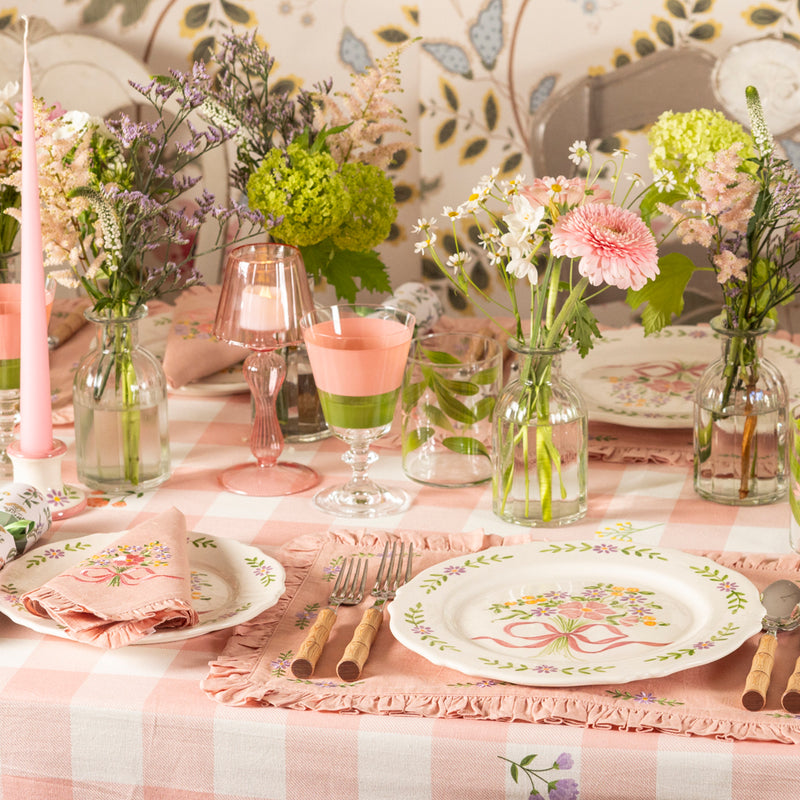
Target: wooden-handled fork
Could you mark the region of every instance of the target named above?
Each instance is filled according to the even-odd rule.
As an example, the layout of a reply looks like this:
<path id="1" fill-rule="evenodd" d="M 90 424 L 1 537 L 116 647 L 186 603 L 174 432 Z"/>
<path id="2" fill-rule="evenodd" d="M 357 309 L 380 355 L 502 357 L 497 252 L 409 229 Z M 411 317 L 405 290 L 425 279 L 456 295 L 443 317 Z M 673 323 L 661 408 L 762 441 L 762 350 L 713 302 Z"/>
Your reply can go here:
<path id="1" fill-rule="evenodd" d="M 341 605 L 355 605 L 363 601 L 367 576 L 367 560 L 351 557 L 342 563 L 326 607 L 321 610 L 298 651 L 290 666 L 291 671 L 294 676 L 301 679 L 308 679 L 313 673 L 336 618 L 336 609 Z"/>
<path id="2" fill-rule="evenodd" d="M 337 674 L 342 681 L 353 681 L 357 680 L 369 655 L 371 647 L 381 625 L 384 607 L 386 603 L 394 598 L 398 587 L 411 578 L 413 558 L 413 545 L 409 544 L 407 552 L 404 543 L 393 542 L 392 546 L 387 542 L 384 549 L 375 583 L 370 594 L 376 599 L 374 604 L 364 612 L 362 619 L 337 666 Z"/>

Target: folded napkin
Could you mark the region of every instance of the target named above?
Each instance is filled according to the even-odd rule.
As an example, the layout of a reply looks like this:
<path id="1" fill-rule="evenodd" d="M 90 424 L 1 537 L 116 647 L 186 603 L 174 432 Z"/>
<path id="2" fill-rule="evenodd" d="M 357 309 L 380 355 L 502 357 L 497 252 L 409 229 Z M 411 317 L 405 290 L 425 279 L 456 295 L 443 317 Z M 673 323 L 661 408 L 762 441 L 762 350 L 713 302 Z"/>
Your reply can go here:
<path id="1" fill-rule="evenodd" d="M 213 335 L 213 325 L 221 290 L 221 286 L 197 286 L 189 289 L 182 294 L 176 303 L 171 327 L 168 336 L 164 355 L 163 366 L 170 387 L 176 389 L 229 367 L 243 360 L 249 353 L 248 349 L 217 340 Z"/>
<path id="2" fill-rule="evenodd" d="M 778 650 L 766 707 L 760 713 L 743 710 L 740 699 L 759 636 L 753 636 L 735 652 L 715 662 L 662 677 L 621 683 L 569 687 L 527 686 L 474 677 L 432 663 L 401 645 L 392 635 L 387 618 L 380 628 L 360 680 L 347 684 L 336 677 L 336 665 L 365 607 L 339 607 L 336 623 L 311 679 L 295 680 L 288 667 L 312 620 L 312 611 L 330 595 L 331 566 L 355 552 L 380 554 L 386 540 L 399 536 L 414 546 L 414 573 L 458 555 L 477 552 L 491 546 L 532 541 L 528 534 L 505 538 L 475 533 L 427 536 L 412 531 L 394 532 L 337 530 L 328 534 L 303 536 L 286 545 L 278 557 L 286 569 L 286 592 L 276 606 L 237 628 L 219 658 L 213 662 L 201 688 L 219 703 L 233 705 L 262 704 L 291 709 L 308 709 L 346 713 L 391 714 L 554 723 L 590 727 L 706 736 L 730 741 L 746 739 L 800 744 L 800 717 L 782 711 L 780 697 L 798 654 L 797 639 L 786 633 Z M 778 557 L 755 554 L 702 553 L 727 569 L 736 569 L 761 589 L 777 578 L 798 579 L 800 560 L 795 554 Z"/>
<path id="3" fill-rule="evenodd" d="M 54 301 L 48 327 L 48 343 L 51 349 L 55 349 L 65 343 L 83 327 L 87 321 L 84 312 L 91 306 L 91 301 L 86 297 L 58 299 Z"/>
<path id="4" fill-rule="evenodd" d="M 51 512 L 45 496 L 32 485 L 17 482 L 0 485 L 0 568 L 32 547 L 51 527 Z"/>
<path id="5" fill-rule="evenodd" d="M 191 576 L 186 545 L 186 523 L 182 513 L 174 508 L 120 535 L 112 544 L 82 561 L 21 598 L 27 610 L 34 615 L 51 618 L 64 627 L 69 638 L 106 648 L 115 648 L 133 643 L 152 632 L 164 628 L 183 628 L 197 623 L 199 617 L 191 605 Z"/>

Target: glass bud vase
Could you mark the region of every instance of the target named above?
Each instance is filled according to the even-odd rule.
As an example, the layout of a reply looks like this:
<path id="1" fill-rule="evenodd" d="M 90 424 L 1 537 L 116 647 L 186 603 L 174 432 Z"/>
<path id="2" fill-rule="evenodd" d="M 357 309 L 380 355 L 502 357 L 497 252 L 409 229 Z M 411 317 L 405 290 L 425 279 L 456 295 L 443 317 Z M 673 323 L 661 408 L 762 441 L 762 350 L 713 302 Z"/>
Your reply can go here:
<path id="1" fill-rule="evenodd" d="M 91 488 L 107 492 L 138 491 L 150 489 L 164 482 L 170 475 L 166 377 L 159 361 L 138 343 L 138 324 L 147 313 L 147 307 L 141 307 L 131 316 L 117 316 L 108 311 L 86 311 L 87 319 L 96 325 L 96 345 L 79 363 L 73 383 L 73 397 L 78 479 Z"/>
<path id="2" fill-rule="evenodd" d="M 561 374 L 561 359 L 564 349 L 531 349 L 514 340 L 509 340 L 509 348 L 517 354 L 518 372 L 500 394 L 494 413 L 493 438 L 493 512 L 506 522 L 535 527 L 555 527 L 571 523 L 583 517 L 587 509 L 587 415 L 581 395 Z"/>
<path id="3" fill-rule="evenodd" d="M 772 329 L 772 325 L 749 331 L 729 330 L 715 320 L 711 323 L 721 342 L 721 357 L 707 367 L 696 388 L 694 407 L 694 487 L 697 494 L 706 499 L 729 505 L 759 505 L 773 503 L 785 497 L 787 489 L 786 458 L 788 401 L 787 386 L 780 372 L 763 354 L 764 339 Z"/>

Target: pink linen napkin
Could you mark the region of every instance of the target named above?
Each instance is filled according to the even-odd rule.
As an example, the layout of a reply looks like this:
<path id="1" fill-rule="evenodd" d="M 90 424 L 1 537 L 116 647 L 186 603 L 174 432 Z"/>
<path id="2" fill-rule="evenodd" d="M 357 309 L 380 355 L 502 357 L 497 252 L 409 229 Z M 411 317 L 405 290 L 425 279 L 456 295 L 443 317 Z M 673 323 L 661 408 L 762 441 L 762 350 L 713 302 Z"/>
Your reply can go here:
<path id="1" fill-rule="evenodd" d="M 267 705 L 284 708 L 358 713 L 521 721 L 705 736 L 731 741 L 745 739 L 800 744 L 800 717 L 783 711 L 779 700 L 798 653 L 796 634 L 786 634 L 778 650 L 766 706 L 760 713 L 743 710 L 740 699 L 759 636 L 753 636 L 735 652 L 715 662 L 662 677 L 614 684 L 562 687 L 535 687 L 470 676 L 432 663 L 395 641 L 386 618 L 379 630 L 360 680 L 350 684 L 337 679 L 335 667 L 366 606 L 340 607 L 330 637 L 311 679 L 295 679 L 288 667 L 312 621 L 313 611 L 326 602 L 331 589 L 332 567 L 343 557 L 357 552 L 379 554 L 386 540 L 398 536 L 414 545 L 414 574 L 452 557 L 498 545 L 533 541 L 528 534 L 508 538 L 475 533 L 427 536 L 411 531 L 394 532 L 337 530 L 328 534 L 303 536 L 286 545 L 278 558 L 286 569 L 286 592 L 276 606 L 237 628 L 220 656 L 215 660 L 201 686 L 211 698 L 226 705 Z M 800 560 L 795 554 L 778 557 L 755 554 L 702 553 L 727 569 L 736 569 L 761 589 L 777 578 L 798 579 Z"/>
<path id="2" fill-rule="evenodd" d="M 199 380 L 242 361 L 249 353 L 248 349 L 217 340 L 212 333 L 221 286 L 198 286 L 187 289 L 176 302 L 172 325 L 168 335 L 163 365 L 171 389 L 177 389 L 193 381 Z"/>
<path id="3" fill-rule="evenodd" d="M 182 513 L 173 508 L 121 534 L 110 546 L 85 559 L 21 598 L 27 610 L 34 615 L 51 618 L 65 627 L 69 638 L 106 648 L 115 648 L 133 643 L 155 630 L 190 626 L 198 623 L 198 616 L 191 604 L 191 577 L 186 546 L 186 522 Z"/>

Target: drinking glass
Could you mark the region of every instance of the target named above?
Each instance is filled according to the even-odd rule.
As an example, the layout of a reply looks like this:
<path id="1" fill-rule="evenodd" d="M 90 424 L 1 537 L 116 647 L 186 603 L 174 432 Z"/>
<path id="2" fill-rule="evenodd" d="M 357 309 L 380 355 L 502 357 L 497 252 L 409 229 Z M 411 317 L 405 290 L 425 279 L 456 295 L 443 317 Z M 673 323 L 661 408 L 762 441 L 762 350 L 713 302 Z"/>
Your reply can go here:
<path id="1" fill-rule="evenodd" d="M 368 475 L 368 467 L 379 458 L 370 448 L 370 444 L 388 432 L 392 423 L 415 323 L 413 315 L 406 311 L 382 306 L 358 304 L 352 305 L 342 304 L 312 311 L 301 319 L 301 328 L 326 421 L 336 436 L 348 443 L 349 449 L 342 458 L 352 469 L 352 477 L 344 485 L 321 490 L 315 496 L 314 503 L 325 512 L 348 517 L 376 517 L 400 512 L 409 505 L 409 497 L 402 489 L 378 486 Z"/>
<path id="2" fill-rule="evenodd" d="M 2 254 L 0 258 L 0 479 L 10 479 L 13 474 L 13 466 L 6 452 L 7 448 L 14 439 L 14 430 L 18 415 L 20 392 L 20 335 L 21 313 L 21 287 L 20 262 L 17 254 Z M 48 321 L 51 312 L 55 294 L 55 282 L 51 276 L 45 276 L 45 287 Z"/>
<path id="3" fill-rule="evenodd" d="M 231 492 L 252 496 L 279 496 L 303 491 L 319 483 L 319 474 L 305 465 L 278 460 L 283 448 L 283 438 L 276 413 L 276 400 L 286 373 L 285 361 L 275 350 L 302 341 L 298 321 L 303 314 L 314 307 L 300 250 L 292 246 L 270 243 L 237 246 L 228 254 L 214 326 L 214 335 L 221 340 L 248 348 L 252 351 L 244 361 L 243 372 L 250 387 L 256 411 L 251 425 L 250 446 L 256 461 L 233 466 L 222 473 L 220 482 Z"/>

